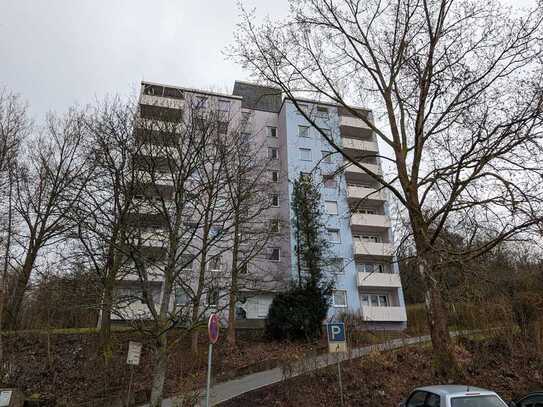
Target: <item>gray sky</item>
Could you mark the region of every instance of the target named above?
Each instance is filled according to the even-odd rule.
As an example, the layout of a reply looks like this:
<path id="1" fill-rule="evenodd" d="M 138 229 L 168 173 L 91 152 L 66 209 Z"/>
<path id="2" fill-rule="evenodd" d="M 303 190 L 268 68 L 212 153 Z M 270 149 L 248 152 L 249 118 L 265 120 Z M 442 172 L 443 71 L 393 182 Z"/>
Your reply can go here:
<path id="1" fill-rule="evenodd" d="M 48 110 L 63 111 L 76 102 L 84 104 L 107 94 L 128 94 L 134 91 L 140 81 L 145 80 L 198 88 L 231 89 L 234 79 L 247 79 L 247 75 L 237 66 L 223 57 L 222 50 L 233 41 L 233 32 L 239 19 L 236 0 L 0 0 L 0 86 L 5 86 L 22 95 L 30 104 L 32 114 L 39 120 Z M 256 6 L 260 15 L 281 16 L 287 13 L 287 0 L 248 0 L 244 4 Z"/>
<path id="2" fill-rule="evenodd" d="M 197 88 L 231 89 L 234 79 L 247 79 L 246 73 L 233 63 L 225 60 L 222 51 L 233 39 L 233 32 L 239 19 L 235 0 L 0 0 L 0 86 L 5 86 L 22 95 L 30 104 L 32 114 L 39 120 L 49 110 L 61 112 L 74 103 L 86 104 L 109 93 L 129 94 L 135 92 L 139 81 L 144 80 Z M 288 0 L 244 0 L 244 4 L 256 7 L 258 16 L 282 17 L 288 13 Z M 505 0 L 512 4 L 529 5 L 534 0 Z"/>

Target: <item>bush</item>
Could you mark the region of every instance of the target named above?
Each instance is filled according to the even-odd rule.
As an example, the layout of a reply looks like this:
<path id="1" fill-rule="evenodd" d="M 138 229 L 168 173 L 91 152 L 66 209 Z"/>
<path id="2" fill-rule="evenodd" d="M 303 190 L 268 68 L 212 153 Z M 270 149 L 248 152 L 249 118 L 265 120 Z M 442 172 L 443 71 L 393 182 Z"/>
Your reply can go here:
<path id="1" fill-rule="evenodd" d="M 266 324 L 266 334 L 271 338 L 277 340 L 303 340 L 310 341 L 317 340 L 321 337 L 322 322 L 325 318 L 327 314 L 329 306 L 329 296 L 328 289 L 317 287 L 307 286 L 309 287 L 299 287 L 293 288 L 286 292 L 276 295 L 270 307 Z"/>

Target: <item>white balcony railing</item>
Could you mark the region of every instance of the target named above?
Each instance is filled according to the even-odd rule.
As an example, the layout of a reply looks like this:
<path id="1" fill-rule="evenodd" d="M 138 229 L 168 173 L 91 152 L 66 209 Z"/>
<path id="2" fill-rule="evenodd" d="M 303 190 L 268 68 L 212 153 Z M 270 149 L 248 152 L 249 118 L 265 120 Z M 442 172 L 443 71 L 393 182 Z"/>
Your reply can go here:
<path id="1" fill-rule="evenodd" d="M 386 256 L 392 256 L 393 252 L 392 244 L 388 243 L 379 243 L 364 241 L 354 241 L 354 255 L 373 256 L 377 256 L 381 257 Z"/>
<path id="2" fill-rule="evenodd" d="M 366 172 L 362 169 L 354 165 L 355 164 L 345 162 L 344 164 L 347 175 L 350 173 L 353 174 L 366 174 Z M 370 171 L 377 174 L 380 174 L 380 170 L 378 165 L 374 164 L 366 163 L 360 163 L 362 166 L 366 168 Z"/>
<path id="3" fill-rule="evenodd" d="M 379 273 L 375 272 L 371 273 L 365 272 L 358 272 L 358 287 L 394 287 L 399 288 L 402 286 L 401 282 L 400 275 L 396 273 Z"/>
<path id="4" fill-rule="evenodd" d="M 363 151 L 374 152 L 378 152 L 378 146 L 376 142 L 359 140 L 358 139 L 348 138 L 342 138 L 342 145 L 344 149 L 358 150 Z"/>
<path id="5" fill-rule="evenodd" d="M 340 126 L 345 126 L 363 128 L 369 128 L 369 126 L 361 119 L 356 117 L 348 116 L 340 116 Z"/>
<path id="6" fill-rule="evenodd" d="M 347 188 L 347 194 L 348 198 L 371 200 L 385 201 L 386 199 L 384 191 L 371 188 L 368 188 L 359 186 L 349 185 Z"/>
<path id="7" fill-rule="evenodd" d="M 404 307 L 394 306 L 385 307 L 373 306 L 362 306 L 362 313 L 363 319 L 369 322 L 371 321 L 376 322 L 402 322 L 407 321 L 406 311 Z"/>
<path id="8" fill-rule="evenodd" d="M 140 99 L 140 103 L 145 105 L 165 107 L 168 108 L 181 109 L 184 105 L 184 100 L 171 98 L 148 95 L 143 94 Z"/>
<path id="9" fill-rule="evenodd" d="M 387 216 L 381 215 L 371 214 L 353 213 L 351 216 L 351 226 L 363 226 L 383 228 L 390 228 L 390 220 Z"/>

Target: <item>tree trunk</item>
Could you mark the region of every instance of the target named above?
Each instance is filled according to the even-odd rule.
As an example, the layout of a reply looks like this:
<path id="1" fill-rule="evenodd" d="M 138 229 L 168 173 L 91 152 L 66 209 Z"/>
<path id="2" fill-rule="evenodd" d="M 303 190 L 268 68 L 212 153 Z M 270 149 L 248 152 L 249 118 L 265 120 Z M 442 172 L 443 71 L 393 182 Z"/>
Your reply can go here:
<path id="1" fill-rule="evenodd" d="M 453 353 L 451 339 L 448 327 L 448 311 L 447 306 L 443 298 L 441 290 L 436 279 L 432 274 L 432 269 L 431 262 L 423 256 L 419 256 L 419 272 L 424 279 L 426 287 L 425 298 L 425 306 L 430 333 L 433 351 L 433 362 L 435 371 L 438 376 L 447 379 L 452 379 L 458 374 L 459 370 L 455 357 Z"/>
<path id="2" fill-rule="evenodd" d="M 99 328 L 99 341 L 100 345 L 99 349 L 107 364 L 112 355 L 111 342 L 111 315 L 113 303 L 113 288 L 110 281 L 107 281 L 104 287 L 102 303 Z"/>
<path id="3" fill-rule="evenodd" d="M 154 360 L 154 366 L 152 376 L 152 385 L 150 403 L 150 407 L 161 407 L 163 395 L 163 390 L 165 381 L 167 365 L 167 335 L 162 333 L 157 340 L 157 345 L 155 349 Z"/>
<path id="4" fill-rule="evenodd" d="M 231 285 L 229 295 L 228 316 L 227 341 L 229 347 L 234 348 L 236 347 L 236 305 L 238 297 L 238 262 L 239 240 L 239 217 L 236 213 L 235 223 L 233 248 L 232 255 L 231 280 Z"/>
<path id="5" fill-rule="evenodd" d="M 37 257 L 37 251 L 31 246 L 26 256 L 22 269 L 17 275 L 14 284 L 13 293 L 7 305 L 5 314 L 6 320 L 4 329 L 9 330 L 16 330 L 18 327 L 19 319 L 19 315 L 24 297 L 36 257 Z"/>

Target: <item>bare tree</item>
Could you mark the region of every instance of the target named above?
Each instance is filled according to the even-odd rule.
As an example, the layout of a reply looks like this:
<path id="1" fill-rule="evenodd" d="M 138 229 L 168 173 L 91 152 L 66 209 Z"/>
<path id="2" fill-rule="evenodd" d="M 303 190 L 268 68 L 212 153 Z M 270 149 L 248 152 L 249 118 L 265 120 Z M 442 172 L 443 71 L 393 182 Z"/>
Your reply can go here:
<path id="1" fill-rule="evenodd" d="M 387 189 L 404 208 L 417 258 L 417 268 L 425 286 L 425 300 L 437 371 L 445 376 L 453 374 L 457 365 L 452 353 L 443 292 L 434 274 L 444 263 L 477 256 L 537 224 L 541 219 L 541 121 L 542 117 L 541 70 L 541 8 L 525 12 L 513 11 L 497 1 L 483 2 L 443 0 L 336 0 L 302 0 L 291 2 L 291 13 L 285 22 L 268 21 L 257 27 L 254 13 L 243 10 L 233 55 L 260 80 L 280 87 L 294 103 L 302 114 L 346 161 L 346 165 L 359 168 Z M 390 156 L 368 153 L 357 156 L 347 153 L 320 129 L 310 112 L 304 111 L 295 99 L 301 95 L 336 103 L 341 114 L 368 127 L 390 152 Z M 466 250 L 446 250 L 438 243 L 444 228 L 460 230 L 470 244 Z M 377 158 L 393 165 L 395 177 L 387 177 L 364 163 Z M 373 102 L 379 115 L 375 122 L 368 111 L 351 106 Z"/>
<path id="2" fill-rule="evenodd" d="M 132 164 L 133 158 L 141 146 L 136 140 L 135 126 L 136 110 L 133 102 L 123 102 L 118 97 L 98 103 L 85 113 L 83 144 L 84 153 L 87 157 L 88 173 L 92 175 L 84 187 L 81 198 L 74 210 L 74 220 L 80 245 L 81 257 L 96 274 L 101 294 L 100 314 L 98 324 L 100 335 L 101 351 L 107 359 L 110 354 L 111 313 L 115 305 L 115 290 L 118 282 L 128 271 L 128 256 L 127 242 L 129 238 L 129 218 L 136 202 L 133 198 L 137 191 L 138 182 L 137 172 Z"/>
<path id="3" fill-rule="evenodd" d="M 229 346 L 236 347 L 236 308 L 241 290 L 254 288 L 265 289 L 263 282 L 263 274 L 259 268 L 261 258 L 270 242 L 280 237 L 281 230 L 284 226 L 281 217 L 270 217 L 269 212 L 271 204 L 269 197 L 269 182 L 266 174 L 269 163 L 264 150 L 258 141 L 257 133 L 263 130 L 257 128 L 255 134 L 250 133 L 244 124 L 241 130 L 231 134 L 235 148 L 226 167 L 226 192 L 230 210 L 232 214 L 231 247 L 231 260 L 228 302 L 228 318 L 227 339 Z M 270 276 L 272 280 L 280 279 L 280 276 Z"/>
<path id="4" fill-rule="evenodd" d="M 0 277 L 0 330 L 3 325 L 4 308 L 6 301 L 6 296 L 13 229 L 13 198 L 14 168 L 21 144 L 23 140 L 29 132 L 31 124 L 26 111 L 26 105 L 21 101 L 19 96 L 12 93 L 3 87 L 0 91 L 0 195 L 4 204 L 0 205 L 0 242 L 3 253 L 2 266 L 2 273 Z M 2 335 L 0 335 L 0 364 L 3 359 Z"/>
<path id="5" fill-rule="evenodd" d="M 47 125 L 42 134 L 34 138 L 28 138 L 24 146 L 25 154 L 20 157 L 16 166 L 14 207 L 18 222 L 17 232 L 13 237 L 19 248 L 21 261 L 16 261 L 12 268 L 14 276 L 10 290 L 11 294 L 5 310 L 5 329 L 16 329 L 26 289 L 40 252 L 45 248 L 56 244 L 65 238 L 72 225 L 69 220 L 69 214 L 80 198 L 83 186 L 88 176 L 85 172 L 85 158 L 81 154 L 81 142 L 83 121 L 79 112 L 72 110 L 61 119 L 52 115 L 48 117 Z"/>

